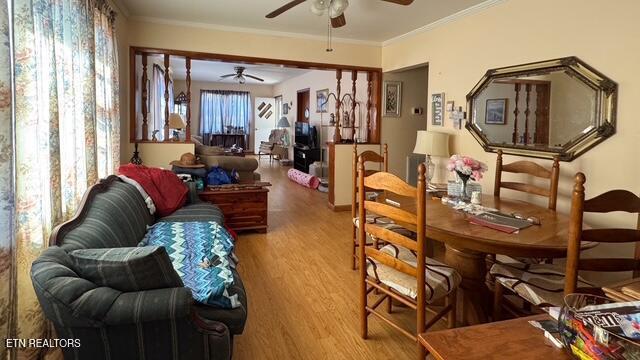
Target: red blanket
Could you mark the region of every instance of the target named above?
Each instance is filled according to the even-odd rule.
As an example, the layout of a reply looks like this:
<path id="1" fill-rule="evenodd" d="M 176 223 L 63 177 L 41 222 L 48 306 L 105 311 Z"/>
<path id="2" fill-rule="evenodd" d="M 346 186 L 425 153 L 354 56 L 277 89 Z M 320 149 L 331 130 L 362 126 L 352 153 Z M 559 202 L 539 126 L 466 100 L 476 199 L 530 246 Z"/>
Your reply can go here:
<path id="1" fill-rule="evenodd" d="M 155 205 L 158 216 L 161 217 L 169 215 L 184 205 L 189 191 L 186 185 L 171 171 L 158 168 L 152 168 L 141 165 L 128 164 L 119 166 L 119 173 L 137 181 L 153 200 Z"/>

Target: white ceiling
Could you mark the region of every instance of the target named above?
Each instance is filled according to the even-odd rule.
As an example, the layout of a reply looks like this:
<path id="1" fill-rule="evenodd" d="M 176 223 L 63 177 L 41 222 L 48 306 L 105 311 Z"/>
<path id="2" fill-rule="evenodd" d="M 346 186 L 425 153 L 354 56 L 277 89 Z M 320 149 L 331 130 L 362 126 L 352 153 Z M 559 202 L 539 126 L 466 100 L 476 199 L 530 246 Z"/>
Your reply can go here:
<path id="1" fill-rule="evenodd" d="M 265 15 L 288 2 L 290 0 L 186 0 L 182 1 L 168 0 L 118 0 L 128 13 L 135 18 L 142 18 L 225 26 L 239 28 L 324 36 L 327 29 L 327 18 L 311 14 L 309 1 L 299 5 L 274 19 L 266 19 Z M 388 40 L 437 21 L 487 1 L 483 0 L 416 0 L 410 6 L 402 6 L 378 0 L 350 0 L 350 5 L 345 13 L 347 25 L 334 31 L 334 38 L 380 42 Z"/>
<path id="2" fill-rule="evenodd" d="M 305 69 L 288 68 L 275 65 L 265 65 L 243 64 L 229 63 L 212 61 L 192 60 L 191 69 L 191 77 L 192 81 L 235 83 L 238 82 L 232 78 L 221 79 L 220 76 L 235 73 L 234 66 L 242 66 L 246 68 L 245 73 L 256 76 L 266 81 L 262 82 L 246 77 L 246 84 L 254 84 L 273 85 L 303 74 L 309 71 Z M 173 78 L 177 80 L 184 80 L 186 77 L 186 67 L 184 58 L 172 56 L 170 59 L 170 66 Z"/>

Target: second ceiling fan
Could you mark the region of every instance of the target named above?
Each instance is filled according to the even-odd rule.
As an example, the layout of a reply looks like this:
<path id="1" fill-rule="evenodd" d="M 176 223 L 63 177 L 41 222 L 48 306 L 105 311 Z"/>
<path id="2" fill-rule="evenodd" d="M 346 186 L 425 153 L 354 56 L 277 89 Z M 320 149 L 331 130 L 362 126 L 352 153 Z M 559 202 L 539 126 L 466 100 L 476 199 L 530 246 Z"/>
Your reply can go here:
<path id="1" fill-rule="evenodd" d="M 334 28 L 338 28 L 346 25 L 346 19 L 344 13 L 349 4 L 349 0 L 309 0 L 311 3 L 311 12 L 320 16 L 328 13 L 331 20 L 331 26 Z M 274 18 L 296 6 L 307 1 L 308 0 L 293 0 L 286 4 L 266 15 L 266 18 Z M 380 0 L 383 1 L 403 5 L 410 5 L 415 0 Z"/>

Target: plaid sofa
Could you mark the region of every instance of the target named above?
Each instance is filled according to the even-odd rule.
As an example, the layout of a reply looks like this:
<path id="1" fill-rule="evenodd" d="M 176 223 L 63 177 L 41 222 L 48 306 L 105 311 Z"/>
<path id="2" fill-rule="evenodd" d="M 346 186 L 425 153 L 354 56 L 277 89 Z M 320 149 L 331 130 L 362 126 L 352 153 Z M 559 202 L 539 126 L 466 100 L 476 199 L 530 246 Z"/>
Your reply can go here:
<path id="1" fill-rule="evenodd" d="M 46 317 L 52 322 L 59 338 L 78 339 L 80 346 L 63 348 L 65 359 L 231 359 L 234 335 L 242 334 L 247 315 L 247 298 L 240 278 L 234 269 L 235 286 L 242 306 L 234 309 L 222 309 L 195 304 L 189 289 L 185 288 L 174 269 L 164 248 L 137 248 L 148 227 L 157 221 L 223 221 L 222 213 L 216 206 L 196 200 L 195 189 L 191 188 L 190 203 L 167 217 L 156 220 L 150 215 L 143 199 L 134 186 L 125 183 L 115 176 L 111 176 L 88 190 L 82 205 L 73 219 L 53 230 L 51 246 L 33 263 L 31 274 L 33 286 Z"/>

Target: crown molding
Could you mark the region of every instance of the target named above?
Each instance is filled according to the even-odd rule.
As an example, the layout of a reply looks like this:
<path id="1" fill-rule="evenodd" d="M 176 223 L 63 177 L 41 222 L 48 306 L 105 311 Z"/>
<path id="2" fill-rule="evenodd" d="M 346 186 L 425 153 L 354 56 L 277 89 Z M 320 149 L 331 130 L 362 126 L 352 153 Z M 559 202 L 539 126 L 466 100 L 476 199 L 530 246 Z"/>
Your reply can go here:
<path id="1" fill-rule="evenodd" d="M 154 17 L 132 16 L 129 20 L 166 25 L 180 26 L 230 32 L 244 33 L 260 35 L 285 37 L 290 38 L 312 40 L 321 41 L 326 42 L 326 36 L 322 35 L 316 35 L 279 31 L 267 30 L 252 28 L 240 27 L 212 24 L 196 22 L 175 20 Z M 339 43 L 363 45 L 380 47 L 383 43 L 376 41 L 372 41 L 334 37 L 332 40 L 335 43 Z"/>
<path id="2" fill-rule="evenodd" d="M 411 31 L 384 41 L 380 44 L 384 47 L 400 41 L 409 37 L 415 36 L 415 35 L 427 32 L 465 17 L 470 16 L 507 1 L 508 0 L 487 0 L 483 2 L 470 7 L 448 16 L 414 30 Z"/>

